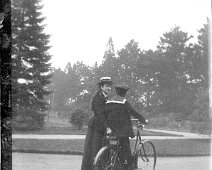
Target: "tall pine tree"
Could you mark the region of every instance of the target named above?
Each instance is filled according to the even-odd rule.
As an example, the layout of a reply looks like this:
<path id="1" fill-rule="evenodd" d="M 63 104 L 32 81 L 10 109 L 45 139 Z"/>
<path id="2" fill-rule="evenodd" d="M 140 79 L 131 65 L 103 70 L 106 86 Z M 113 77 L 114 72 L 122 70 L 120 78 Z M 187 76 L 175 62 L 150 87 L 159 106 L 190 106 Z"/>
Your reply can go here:
<path id="1" fill-rule="evenodd" d="M 13 101 L 13 110 L 16 111 L 17 109 L 32 110 L 36 113 L 45 111 L 48 107 L 44 97 L 51 93 L 45 89 L 46 85 L 50 83 L 51 74 L 49 75 L 51 65 L 50 65 L 49 61 L 51 57 L 48 53 L 50 46 L 48 46 L 49 36 L 43 32 L 44 28 L 43 22 L 45 18 L 41 14 L 42 5 L 40 5 L 40 0 L 12 0 L 12 38 L 13 43 L 12 56 L 12 65 L 13 87 L 13 93 L 12 97 Z M 15 113 L 21 113 L 20 112 L 13 112 Z"/>
<path id="2" fill-rule="evenodd" d="M 115 53 L 114 44 L 112 38 L 113 37 L 110 37 L 107 44 L 106 49 L 104 53 L 102 65 L 101 63 L 100 67 L 101 71 L 102 69 L 101 76 L 108 76 L 112 77 L 113 81 L 114 81 L 119 78 L 117 74 L 117 58 L 115 57 Z"/>

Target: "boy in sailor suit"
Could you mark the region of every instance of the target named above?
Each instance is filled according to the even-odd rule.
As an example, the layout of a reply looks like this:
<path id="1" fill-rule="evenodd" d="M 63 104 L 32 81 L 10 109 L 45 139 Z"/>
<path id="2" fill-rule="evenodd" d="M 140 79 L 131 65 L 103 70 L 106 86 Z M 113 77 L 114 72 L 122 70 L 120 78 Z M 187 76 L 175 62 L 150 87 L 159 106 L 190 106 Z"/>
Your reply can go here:
<path id="1" fill-rule="evenodd" d="M 134 109 L 132 107 L 130 103 L 125 99 L 129 87 L 125 85 L 117 85 L 116 87 L 115 85 L 116 94 L 111 100 L 106 102 L 107 125 L 111 128 L 112 131 L 119 140 L 122 147 L 120 158 L 121 158 L 123 162 L 126 170 L 129 168 L 131 161 L 131 153 L 129 137 L 133 138 L 135 135 L 133 131 L 133 129 L 130 116 L 132 116 L 136 118 L 142 123 L 146 124 L 147 120 L 139 113 Z"/>

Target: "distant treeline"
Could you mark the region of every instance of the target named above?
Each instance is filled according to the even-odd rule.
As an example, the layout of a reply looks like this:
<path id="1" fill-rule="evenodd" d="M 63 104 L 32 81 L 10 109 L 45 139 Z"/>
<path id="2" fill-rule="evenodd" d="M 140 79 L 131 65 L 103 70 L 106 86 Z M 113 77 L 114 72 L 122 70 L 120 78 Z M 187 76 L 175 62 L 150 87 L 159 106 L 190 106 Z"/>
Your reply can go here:
<path id="1" fill-rule="evenodd" d="M 115 84 L 124 82 L 128 84 L 130 88 L 128 98 L 140 112 L 143 110 L 148 117 L 156 117 L 162 114 L 172 113 L 178 115 L 179 119 L 183 120 L 200 121 L 205 121 L 209 120 L 209 36 L 209 28 L 207 23 L 198 32 L 198 43 L 191 43 L 193 37 L 186 32 L 183 32 L 180 27 L 176 26 L 168 32 L 164 33 L 159 42 L 155 51 L 151 50 L 143 51 L 139 48 L 138 43 L 132 40 L 124 47 L 115 52 L 112 38 L 109 38 L 107 49 L 104 54 L 102 63 L 100 65 L 88 66 L 82 62 L 78 62 L 73 64 L 68 63 L 64 70 L 52 68 L 52 82 L 48 87 L 49 90 L 54 92 L 49 97 L 51 109 L 62 114 L 69 114 L 74 108 L 79 107 L 89 111 L 89 106 L 91 98 L 97 88 L 96 84 L 101 76 L 111 76 Z"/>

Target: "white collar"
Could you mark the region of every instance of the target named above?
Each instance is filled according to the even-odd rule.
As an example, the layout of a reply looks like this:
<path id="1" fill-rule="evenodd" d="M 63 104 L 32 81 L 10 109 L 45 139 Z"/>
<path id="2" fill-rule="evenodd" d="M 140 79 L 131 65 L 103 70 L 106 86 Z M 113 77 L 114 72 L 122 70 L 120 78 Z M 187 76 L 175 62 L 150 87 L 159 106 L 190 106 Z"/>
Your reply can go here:
<path id="1" fill-rule="evenodd" d="M 119 101 L 113 100 L 108 101 L 105 103 L 116 103 L 123 104 L 127 101 L 126 100 L 125 98 L 123 101 Z"/>

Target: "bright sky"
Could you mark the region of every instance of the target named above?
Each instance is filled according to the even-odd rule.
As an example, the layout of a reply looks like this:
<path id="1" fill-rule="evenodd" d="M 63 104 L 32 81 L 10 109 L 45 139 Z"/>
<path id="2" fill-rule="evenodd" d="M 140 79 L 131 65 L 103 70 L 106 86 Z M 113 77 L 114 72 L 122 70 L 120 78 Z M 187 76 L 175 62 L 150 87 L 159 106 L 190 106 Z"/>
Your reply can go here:
<path id="1" fill-rule="evenodd" d="M 211 16 L 210 8 L 211 4 L 210 0 L 61 0 L 57 1 L 53 0 L 43 0 L 43 14 L 46 18 L 46 24 L 45 32 L 51 35 L 50 42 L 51 48 L 50 53 L 52 56 L 52 66 L 64 69 L 68 62 L 74 63 L 77 61 L 82 61 L 86 64 L 92 66 L 97 61 L 99 65 L 103 58 L 104 53 L 109 37 L 112 37 L 116 51 L 122 48 L 132 39 L 139 43 L 139 47 L 144 50 L 155 49 L 163 33 L 167 32 L 176 25 L 181 27 L 183 31 L 187 32 L 191 35 L 195 35 L 199 29 L 203 27 L 203 24 L 207 22 L 206 18 Z"/>

